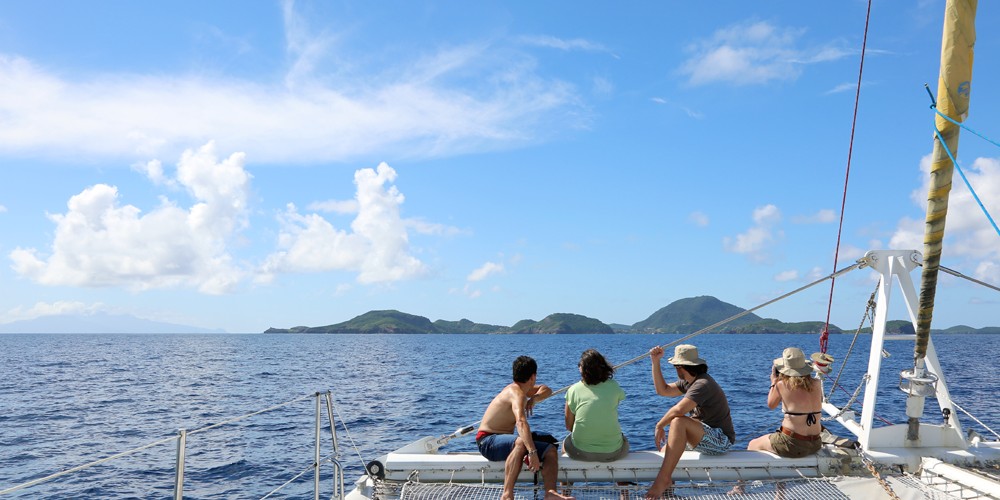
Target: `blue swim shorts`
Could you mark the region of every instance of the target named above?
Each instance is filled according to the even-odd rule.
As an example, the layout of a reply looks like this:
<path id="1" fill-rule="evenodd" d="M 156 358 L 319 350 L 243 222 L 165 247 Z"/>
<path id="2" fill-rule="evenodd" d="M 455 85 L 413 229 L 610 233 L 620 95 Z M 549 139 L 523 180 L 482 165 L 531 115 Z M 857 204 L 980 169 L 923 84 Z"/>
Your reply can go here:
<path id="1" fill-rule="evenodd" d="M 517 438 L 516 434 L 490 434 L 477 441 L 480 453 L 486 458 L 491 461 L 505 461 L 513 449 Z M 551 444 L 545 441 L 533 440 L 535 449 L 538 451 L 539 460 L 543 459 L 548 448 Z"/>
<path id="2" fill-rule="evenodd" d="M 692 449 L 708 455 L 720 455 L 725 453 L 731 448 L 732 444 L 729 440 L 728 436 L 719 428 L 714 428 L 703 422 L 701 422 L 705 432 L 703 437 L 699 444 Z"/>

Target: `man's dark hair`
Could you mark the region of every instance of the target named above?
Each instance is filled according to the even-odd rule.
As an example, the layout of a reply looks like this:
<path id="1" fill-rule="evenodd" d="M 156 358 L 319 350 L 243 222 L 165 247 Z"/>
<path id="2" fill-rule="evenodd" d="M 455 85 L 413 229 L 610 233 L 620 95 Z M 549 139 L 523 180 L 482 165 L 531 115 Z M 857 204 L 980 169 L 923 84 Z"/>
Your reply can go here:
<path id="1" fill-rule="evenodd" d="M 588 349 L 582 353 L 579 365 L 583 382 L 587 385 L 596 385 L 606 381 L 613 377 L 614 369 L 608 362 L 601 353 L 594 349 Z"/>
<path id="2" fill-rule="evenodd" d="M 675 365 L 676 367 L 684 370 L 692 376 L 696 377 L 700 375 L 704 374 L 708 372 L 708 368 L 707 364 L 700 364 L 698 365 Z"/>
<path id="3" fill-rule="evenodd" d="M 534 359 L 528 356 L 520 356 L 513 361 L 512 373 L 514 382 L 521 383 L 527 382 L 531 377 L 537 373 L 537 365 Z"/>

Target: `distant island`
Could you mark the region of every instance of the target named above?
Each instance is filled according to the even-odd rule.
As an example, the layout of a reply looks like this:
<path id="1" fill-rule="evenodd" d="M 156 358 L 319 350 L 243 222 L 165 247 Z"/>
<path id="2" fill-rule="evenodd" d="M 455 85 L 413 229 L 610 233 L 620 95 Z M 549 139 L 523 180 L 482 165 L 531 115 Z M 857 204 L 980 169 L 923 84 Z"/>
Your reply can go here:
<path id="1" fill-rule="evenodd" d="M 511 326 L 476 323 L 467 319 L 455 321 L 438 320 L 431 322 L 428 318 L 393 310 L 376 310 L 365 313 L 345 322 L 325 326 L 281 328 L 268 328 L 264 333 L 275 334 L 298 333 L 318 334 L 337 333 L 366 334 L 390 333 L 421 334 L 565 334 L 582 333 L 595 334 L 650 334 L 654 333 L 689 334 L 747 310 L 710 296 L 700 296 L 677 300 L 653 313 L 646 319 L 632 325 L 606 324 L 596 319 L 577 314 L 565 313 L 551 314 L 539 321 L 524 319 Z M 758 334 L 773 333 L 821 333 L 825 323 L 820 321 L 786 323 L 776 319 L 762 318 L 752 313 L 747 314 L 709 332 L 714 333 Z M 932 330 L 932 334 L 970 334 L 981 333 L 1000 334 L 1000 327 L 973 328 L 962 325 L 940 330 Z M 914 329 L 908 320 L 887 321 L 887 334 L 914 334 Z M 828 328 L 831 334 L 850 333 L 839 328 L 832 324 Z M 871 328 L 864 328 L 861 333 L 871 333 Z"/>

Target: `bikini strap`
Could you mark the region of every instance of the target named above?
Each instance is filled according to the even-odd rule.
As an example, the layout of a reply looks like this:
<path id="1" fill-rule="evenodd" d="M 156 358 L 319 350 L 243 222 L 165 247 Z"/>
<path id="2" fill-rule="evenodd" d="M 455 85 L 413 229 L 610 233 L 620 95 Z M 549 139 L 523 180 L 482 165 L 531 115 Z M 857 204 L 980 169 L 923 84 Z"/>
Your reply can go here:
<path id="1" fill-rule="evenodd" d="M 813 412 L 794 412 L 784 411 L 784 415 L 795 416 L 803 416 L 803 415 L 807 416 L 806 423 L 808 426 L 815 425 L 817 421 L 815 415 L 821 414 L 821 411 Z"/>

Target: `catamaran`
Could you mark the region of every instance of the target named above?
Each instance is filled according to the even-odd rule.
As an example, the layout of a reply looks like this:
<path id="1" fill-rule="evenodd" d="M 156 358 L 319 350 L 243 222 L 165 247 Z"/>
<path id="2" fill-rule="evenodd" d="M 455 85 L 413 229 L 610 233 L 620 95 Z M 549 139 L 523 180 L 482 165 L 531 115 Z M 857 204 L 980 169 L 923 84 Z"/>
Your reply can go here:
<path id="1" fill-rule="evenodd" d="M 824 432 L 824 446 L 818 454 L 793 460 L 762 451 L 732 451 L 716 457 L 686 450 L 674 472 L 674 495 L 685 498 L 921 498 L 1000 498 L 1000 443 L 964 429 L 959 411 L 965 411 L 951 399 L 946 376 L 939 362 L 930 333 L 937 278 L 940 270 L 1000 291 L 992 286 L 940 265 L 945 220 L 959 134 L 969 110 L 976 0 L 947 0 L 937 97 L 934 146 L 923 250 L 874 250 L 849 266 L 794 291 L 663 346 L 669 348 L 783 298 L 860 268 L 874 271 L 878 277 L 866 374 L 847 403 L 837 407 L 826 395 L 823 406 L 826 421 L 836 421 L 854 435 L 846 439 Z M 503 480 L 504 462 L 489 462 L 477 453 L 441 452 L 449 441 L 473 432 L 474 424 L 440 437 L 426 436 L 367 464 L 367 474 L 358 479 L 347 499 L 498 498 Z M 661 451 L 632 451 L 624 458 L 610 463 L 582 462 L 562 455 L 559 460 L 559 479 L 576 498 L 642 498 L 645 484 L 654 480 L 664 458 Z M 878 405 L 883 346 L 888 342 L 914 343 L 913 367 L 900 373 L 898 396 L 905 399 L 907 423 L 876 427 L 875 417 Z M 897 285 L 915 330 L 914 335 L 887 334 L 889 304 Z M 524 468 L 515 492 L 521 498 L 543 495 L 536 475 Z M 814 355 L 816 374 L 829 386 L 831 356 L 824 351 Z M 919 268 L 922 276 L 919 295 L 911 275 Z M 937 411 L 925 412 L 928 398 L 936 402 Z M 859 397 L 862 402 L 860 416 L 852 407 Z M 644 355 L 617 366 L 632 364 Z"/>

